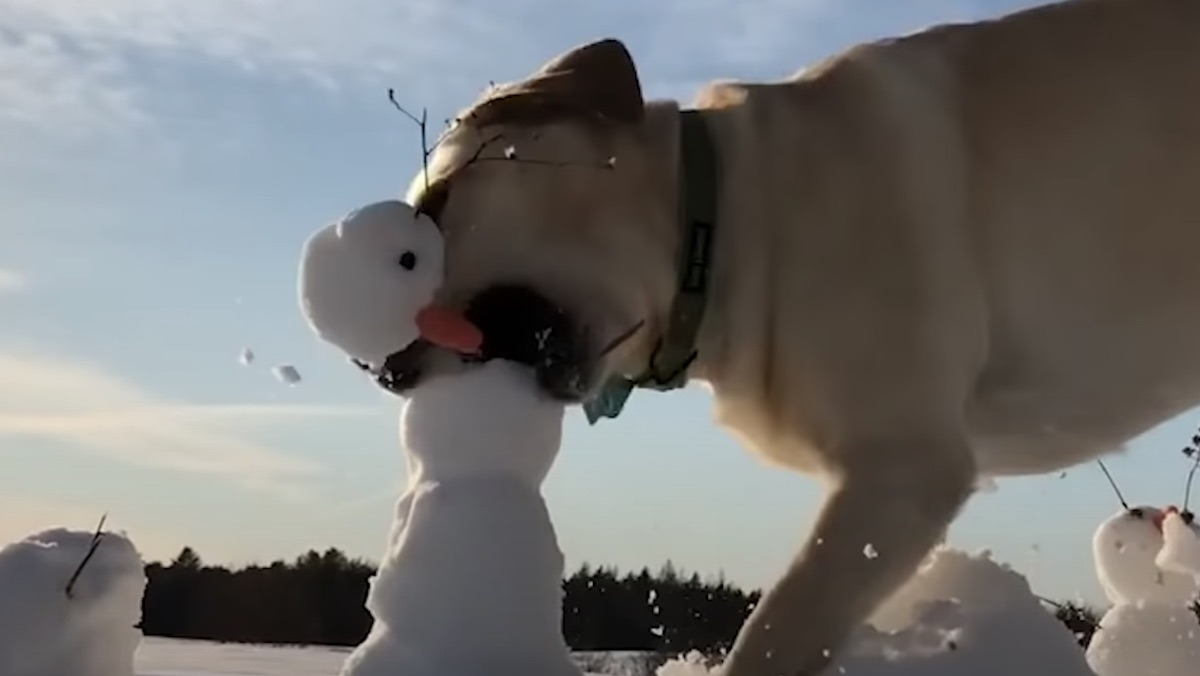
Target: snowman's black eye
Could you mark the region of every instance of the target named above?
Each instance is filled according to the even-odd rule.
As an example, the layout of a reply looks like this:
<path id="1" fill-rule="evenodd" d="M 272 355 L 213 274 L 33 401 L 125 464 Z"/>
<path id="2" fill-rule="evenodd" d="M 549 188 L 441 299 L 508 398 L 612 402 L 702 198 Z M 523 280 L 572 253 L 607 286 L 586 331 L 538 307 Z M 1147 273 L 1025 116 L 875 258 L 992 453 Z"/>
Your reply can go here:
<path id="1" fill-rule="evenodd" d="M 406 251 L 399 257 L 398 261 L 399 265 L 406 270 L 412 271 L 416 266 L 417 262 L 417 258 L 414 252 L 410 251 Z"/>

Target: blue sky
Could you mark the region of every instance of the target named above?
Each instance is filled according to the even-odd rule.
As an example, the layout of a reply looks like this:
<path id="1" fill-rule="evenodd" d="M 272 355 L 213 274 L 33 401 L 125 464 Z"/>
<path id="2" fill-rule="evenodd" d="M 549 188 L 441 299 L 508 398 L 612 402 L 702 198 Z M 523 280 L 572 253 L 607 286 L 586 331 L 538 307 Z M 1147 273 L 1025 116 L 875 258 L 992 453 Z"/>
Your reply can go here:
<path id="1" fill-rule="evenodd" d="M 434 120 L 450 116 L 491 81 L 515 80 L 569 46 L 606 35 L 624 38 L 639 62 L 648 96 L 687 98 L 709 78 L 778 78 L 855 41 L 947 21 L 988 16 L 1029 3 L 1015 0 L 741 0 L 609 0 L 584 4 L 534 0 L 0 0 L 0 529 L 0 541 L 58 523 L 89 529 L 102 511 L 134 537 L 148 558 L 168 557 L 190 543 L 212 562 L 262 561 L 334 545 L 373 558 L 381 549 L 402 470 L 396 428 L 398 406 L 307 331 L 296 308 L 295 276 L 300 244 L 310 232 L 356 205 L 398 195 L 419 166 L 419 135 L 386 102 L 388 86 L 415 109 L 427 105 Z M 707 394 L 691 389 L 675 394 L 638 394 L 622 419 L 589 429 L 578 412 L 570 414 L 564 451 L 545 489 L 568 560 L 657 566 L 666 560 L 753 586 L 767 583 L 801 542 L 820 496 L 813 481 L 761 466 L 712 424 Z M 1098 597 L 1088 551 L 1093 526 L 1118 506 L 1095 465 L 1058 476 L 1004 481 L 997 492 L 978 497 L 952 531 L 955 544 L 988 548 L 1024 571 L 1045 595 Z M 1153 431 L 1110 465 L 1132 501 L 1178 502 L 1186 466 L 1178 451 L 1200 414 Z M 283 386 L 268 369 L 286 361 L 305 376 L 298 387 Z M 242 346 L 252 346 L 259 360 L 249 368 L 236 362 Z"/>

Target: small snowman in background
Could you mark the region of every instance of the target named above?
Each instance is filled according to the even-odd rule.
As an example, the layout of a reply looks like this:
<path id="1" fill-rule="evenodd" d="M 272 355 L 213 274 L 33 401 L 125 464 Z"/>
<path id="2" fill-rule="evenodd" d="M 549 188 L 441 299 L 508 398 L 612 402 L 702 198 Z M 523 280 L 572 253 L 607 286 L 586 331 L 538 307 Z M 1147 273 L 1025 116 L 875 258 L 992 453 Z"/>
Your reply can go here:
<path id="1" fill-rule="evenodd" d="M 103 524 L 94 532 L 57 528 L 30 534 L 21 540 L 0 547 L 0 673 L 4 676 L 134 676 L 134 656 L 141 642 L 141 608 L 146 580 L 143 560 L 131 540 L 123 534 L 103 531 Z"/>
<path id="2" fill-rule="evenodd" d="M 1200 531 L 1174 508 L 1161 509 L 1141 506 L 1123 509 L 1099 525 L 1093 539 L 1093 552 L 1098 578 L 1112 606 L 1103 617 L 1087 652 L 1088 663 L 1098 676 L 1195 676 L 1200 673 L 1200 624 L 1190 607 L 1198 593 L 1197 576 L 1159 567 L 1165 545 L 1164 528 L 1183 529 L 1188 540 L 1200 539 Z"/>
<path id="3" fill-rule="evenodd" d="M 369 635 L 345 661 L 342 676 L 445 676 L 449 674 L 486 674 L 490 676 L 580 676 L 561 633 L 563 557 L 540 489 L 559 451 L 565 407 L 543 396 L 527 369 L 506 361 L 491 361 L 456 374 L 428 379 L 410 392 L 401 414 L 401 442 L 406 452 L 407 486 L 399 500 L 382 565 L 372 582 L 366 605 L 375 620 Z M 369 371 L 376 371 L 392 355 L 421 337 L 471 353 L 482 343 L 479 334 L 456 317 L 440 315 L 430 302 L 441 281 L 442 241 L 435 224 L 402 202 L 388 201 L 366 207 L 315 233 L 305 246 L 301 264 L 300 289 L 302 312 L 316 333 Z"/>

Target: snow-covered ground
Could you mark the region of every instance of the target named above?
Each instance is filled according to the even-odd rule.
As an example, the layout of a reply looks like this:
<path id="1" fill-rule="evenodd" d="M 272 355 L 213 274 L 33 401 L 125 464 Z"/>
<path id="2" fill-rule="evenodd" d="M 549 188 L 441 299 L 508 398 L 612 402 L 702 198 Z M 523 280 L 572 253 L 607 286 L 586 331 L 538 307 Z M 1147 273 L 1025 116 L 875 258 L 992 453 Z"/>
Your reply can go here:
<path id="1" fill-rule="evenodd" d="M 337 673 L 349 652 L 349 648 L 255 646 L 147 637 L 136 654 L 136 676 L 330 676 Z M 646 671 L 643 665 L 651 656 L 625 652 L 606 653 L 577 653 L 574 658 L 582 665 L 602 668 L 605 675 L 638 676 Z"/>
<path id="2" fill-rule="evenodd" d="M 274 647 L 216 643 L 146 637 L 136 653 L 135 666 L 137 676 L 330 676 L 338 672 L 349 651 L 344 648 L 302 647 Z"/>

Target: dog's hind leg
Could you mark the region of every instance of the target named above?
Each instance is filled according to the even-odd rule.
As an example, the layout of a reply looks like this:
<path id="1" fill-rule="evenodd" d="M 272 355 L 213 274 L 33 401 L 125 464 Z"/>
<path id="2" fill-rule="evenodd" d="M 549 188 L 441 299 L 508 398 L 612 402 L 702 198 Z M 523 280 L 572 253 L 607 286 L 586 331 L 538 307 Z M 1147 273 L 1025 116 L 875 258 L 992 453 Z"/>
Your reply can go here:
<path id="1" fill-rule="evenodd" d="M 871 463 L 845 467 L 822 509 L 809 540 L 775 586 L 766 593 L 741 630 L 725 664 L 724 676 L 814 676 L 820 673 L 852 630 L 916 570 L 923 558 L 940 539 L 973 490 L 974 460 L 964 440 L 916 436 L 860 443 L 832 455 Z"/>

